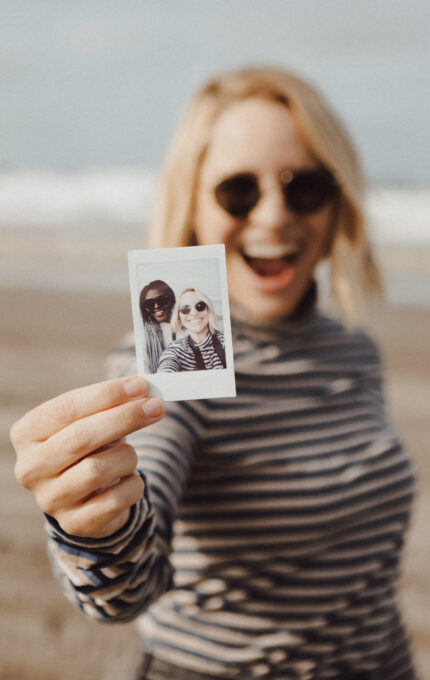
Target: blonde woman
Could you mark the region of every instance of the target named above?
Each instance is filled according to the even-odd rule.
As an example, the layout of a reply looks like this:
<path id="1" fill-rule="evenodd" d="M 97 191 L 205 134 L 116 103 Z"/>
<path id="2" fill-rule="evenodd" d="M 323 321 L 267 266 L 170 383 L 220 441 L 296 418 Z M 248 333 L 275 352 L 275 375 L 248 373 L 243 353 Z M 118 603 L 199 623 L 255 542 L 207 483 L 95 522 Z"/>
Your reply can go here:
<path id="1" fill-rule="evenodd" d="M 371 339 L 353 325 L 365 294 L 378 288 L 378 275 L 366 236 L 362 214 L 362 181 L 356 156 L 346 133 L 320 95 L 300 79 L 280 69 L 254 69 L 224 75 L 210 82 L 193 98 L 169 151 L 151 226 L 153 244 L 161 247 L 225 242 L 232 313 L 237 399 L 168 403 L 164 409 L 141 378 L 118 378 L 64 395 L 30 412 L 13 428 L 18 480 L 32 491 L 45 514 L 53 566 L 67 596 L 90 618 L 106 621 L 136 620 L 144 651 L 138 678 L 150 680 L 208 680 L 216 678 L 330 680 L 412 680 L 415 676 L 395 596 L 400 556 L 409 517 L 414 482 L 409 460 L 390 425 L 384 404 L 379 354 Z M 332 289 L 346 323 L 332 319 L 318 311 L 315 269 L 324 259 L 330 262 Z M 112 371 L 123 376 L 135 359 L 120 352 Z M 135 430 L 126 445 L 120 439 Z"/>
<path id="2" fill-rule="evenodd" d="M 161 355 L 158 372 L 171 372 L 221 369 L 226 367 L 223 333 L 216 328 L 216 319 L 211 300 L 201 291 L 194 288 L 187 288 L 179 296 L 172 315 L 172 333 L 178 337 L 186 331 L 185 336 L 170 344 Z"/>

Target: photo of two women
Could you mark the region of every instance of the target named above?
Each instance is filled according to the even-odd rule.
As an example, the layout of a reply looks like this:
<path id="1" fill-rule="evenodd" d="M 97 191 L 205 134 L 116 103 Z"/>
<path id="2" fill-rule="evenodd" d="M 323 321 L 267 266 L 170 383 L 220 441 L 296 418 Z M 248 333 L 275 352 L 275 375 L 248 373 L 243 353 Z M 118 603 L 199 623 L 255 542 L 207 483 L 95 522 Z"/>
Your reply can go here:
<path id="1" fill-rule="evenodd" d="M 197 288 L 186 288 L 176 297 L 171 287 L 163 280 L 155 280 L 146 285 L 140 292 L 139 305 L 144 328 L 145 348 L 144 357 L 145 373 L 172 373 L 182 371 L 189 371 L 222 369 L 226 367 L 223 332 L 219 329 L 213 304 L 208 296 Z"/>

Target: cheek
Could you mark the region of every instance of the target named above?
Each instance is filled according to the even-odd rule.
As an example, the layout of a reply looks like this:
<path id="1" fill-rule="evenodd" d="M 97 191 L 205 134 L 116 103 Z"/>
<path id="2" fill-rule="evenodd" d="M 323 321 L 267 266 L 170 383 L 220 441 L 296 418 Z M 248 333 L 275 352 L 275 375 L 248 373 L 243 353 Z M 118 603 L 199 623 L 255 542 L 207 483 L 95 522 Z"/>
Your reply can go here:
<path id="1" fill-rule="evenodd" d="M 334 228 L 334 223 L 332 210 L 326 209 L 325 211 L 317 216 L 309 218 L 308 223 L 308 227 L 309 231 L 312 235 L 312 250 L 320 257 L 328 255 L 330 251 Z"/>
<path id="2" fill-rule="evenodd" d="M 240 229 L 237 220 L 233 218 L 215 203 L 208 198 L 206 201 L 203 200 L 197 205 L 194 220 L 194 227 L 197 243 L 201 245 L 209 245 L 221 243 L 227 244 L 233 240 Z"/>

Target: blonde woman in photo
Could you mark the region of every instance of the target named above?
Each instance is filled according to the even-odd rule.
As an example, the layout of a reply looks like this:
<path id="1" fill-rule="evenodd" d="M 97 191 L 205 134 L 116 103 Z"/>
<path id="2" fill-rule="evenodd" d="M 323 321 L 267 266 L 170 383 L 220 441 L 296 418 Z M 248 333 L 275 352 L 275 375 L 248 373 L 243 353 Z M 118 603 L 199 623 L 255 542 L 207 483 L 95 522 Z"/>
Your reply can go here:
<path id="1" fill-rule="evenodd" d="M 167 403 L 148 397 L 148 384 L 141 378 L 126 377 L 134 367 L 134 352 L 123 348 L 111 357 L 111 380 L 58 397 L 26 414 L 11 430 L 17 454 L 16 478 L 33 492 L 45 518 L 53 569 L 67 597 L 89 618 L 106 622 L 135 620 L 142 644 L 142 661 L 135 677 L 141 680 L 256 680 L 415 680 L 408 642 L 397 604 L 397 584 L 402 547 L 409 520 L 414 483 L 410 462 L 389 420 L 383 396 L 381 361 L 376 345 L 356 323 L 367 294 L 379 290 L 379 278 L 365 230 L 362 207 L 363 182 L 357 158 L 347 134 L 318 91 L 287 71 L 268 68 L 232 72 L 211 80 L 191 100 L 168 152 L 151 223 L 152 246 L 169 247 L 225 243 L 231 307 L 237 398 Z M 323 261 L 329 263 L 333 296 L 343 320 L 331 318 L 319 310 L 315 268 Z"/>
<path id="2" fill-rule="evenodd" d="M 181 338 L 170 344 L 161 355 L 158 372 L 171 372 L 222 369 L 226 367 L 223 333 L 216 328 L 216 319 L 211 300 L 201 291 L 194 288 L 187 288 L 179 296 L 172 315 L 172 334 Z"/>

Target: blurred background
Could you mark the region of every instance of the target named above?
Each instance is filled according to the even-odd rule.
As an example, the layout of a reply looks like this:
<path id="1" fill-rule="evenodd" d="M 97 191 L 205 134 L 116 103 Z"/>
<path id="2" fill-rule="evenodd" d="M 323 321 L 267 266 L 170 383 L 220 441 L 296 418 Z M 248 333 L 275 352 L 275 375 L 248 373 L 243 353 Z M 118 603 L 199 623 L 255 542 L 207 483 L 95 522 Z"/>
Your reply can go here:
<path id="1" fill-rule="evenodd" d="M 386 300 L 372 304 L 365 322 L 381 345 L 387 370 L 387 395 L 390 411 L 418 469 L 418 493 L 404 562 L 401 596 L 421 678 L 430 677 L 430 538 L 428 533 L 430 473 L 426 458 L 429 437 L 430 369 L 430 114 L 429 76 L 430 52 L 430 4 L 425 0 L 261 0 L 141 0 L 74 0 L 73 4 L 58 0 L 0 0 L 0 75 L 2 99 L 0 110 L 0 400 L 0 493 L 5 505 L 0 530 L 2 564 L 0 575 L 0 680 L 55 680 L 125 678 L 134 661 L 136 642 L 132 626 L 104 626 L 88 623 L 66 603 L 49 571 L 40 514 L 30 494 L 19 488 L 13 477 L 14 455 L 7 435 L 10 426 L 24 411 L 66 389 L 103 379 L 105 355 L 131 326 L 126 250 L 145 247 L 145 227 L 160 161 L 186 101 L 198 85 L 217 72 L 241 66 L 270 64 L 292 68 L 320 89 L 344 121 L 358 148 L 367 179 L 366 208 L 370 234 L 384 277 Z"/>

